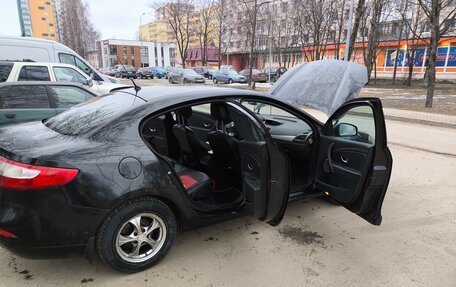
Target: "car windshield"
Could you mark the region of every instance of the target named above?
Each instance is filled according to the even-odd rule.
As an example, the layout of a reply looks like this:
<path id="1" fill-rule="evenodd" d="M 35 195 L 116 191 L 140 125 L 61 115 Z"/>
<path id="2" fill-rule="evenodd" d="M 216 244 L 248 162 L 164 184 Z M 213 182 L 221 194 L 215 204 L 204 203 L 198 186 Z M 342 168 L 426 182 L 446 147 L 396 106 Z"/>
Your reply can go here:
<path id="1" fill-rule="evenodd" d="M 124 93 L 115 93 L 110 95 L 94 98 L 71 108 L 55 116 L 45 120 L 43 123 L 49 128 L 61 134 L 74 136 L 84 134 L 95 128 L 105 124 L 112 120 L 114 118 L 129 110 L 133 105 L 135 98 L 134 96 Z"/>
<path id="2" fill-rule="evenodd" d="M 189 69 L 185 69 L 183 70 L 184 74 L 188 75 L 197 76 L 199 75 L 193 70 Z"/>
<path id="3" fill-rule="evenodd" d="M 163 69 L 159 68 L 155 68 L 155 71 L 158 72 L 162 73 L 165 71 Z"/>

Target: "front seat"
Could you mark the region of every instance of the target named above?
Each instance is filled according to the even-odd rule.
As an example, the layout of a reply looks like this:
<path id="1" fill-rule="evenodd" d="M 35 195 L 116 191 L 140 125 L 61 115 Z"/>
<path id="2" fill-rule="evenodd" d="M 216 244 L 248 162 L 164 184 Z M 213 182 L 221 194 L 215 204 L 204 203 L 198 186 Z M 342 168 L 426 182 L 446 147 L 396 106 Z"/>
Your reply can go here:
<path id="1" fill-rule="evenodd" d="M 207 156 L 211 148 L 208 144 L 202 141 L 192 129 L 185 125 L 186 121 L 191 117 L 192 113 L 191 107 L 187 107 L 174 111 L 179 119 L 183 119 L 183 123 L 175 124 L 173 127 L 173 132 L 176 138 L 180 148 L 182 156 L 182 162 L 191 167 L 197 167 L 200 165 L 200 161 L 203 157 Z"/>
<path id="2" fill-rule="evenodd" d="M 234 137 L 228 135 L 222 131 L 225 125 L 231 122 L 231 118 L 230 113 L 226 104 L 220 103 L 211 103 L 211 115 L 217 122 L 218 130 L 208 133 L 207 137 L 213 152 L 213 155 L 215 159 L 220 165 L 226 169 L 231 170 L 235 170 L 239 169 L 240 165 L 239 150 L 239 141 Z"/>

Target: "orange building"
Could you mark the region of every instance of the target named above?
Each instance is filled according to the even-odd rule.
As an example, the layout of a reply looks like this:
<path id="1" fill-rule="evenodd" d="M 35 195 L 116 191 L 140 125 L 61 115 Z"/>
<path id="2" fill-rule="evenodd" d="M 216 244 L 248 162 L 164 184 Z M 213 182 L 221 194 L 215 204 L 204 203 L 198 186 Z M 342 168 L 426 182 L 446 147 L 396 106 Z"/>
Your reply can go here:
<path id="1" fill-rule="evenodd" d="M 50 40 L 58 41 L 57 20 L 55 4 L 55 0 L 17 0 L 18 11 L 20 20 L 21 32 L 23 36 L 42 38 Z"/>

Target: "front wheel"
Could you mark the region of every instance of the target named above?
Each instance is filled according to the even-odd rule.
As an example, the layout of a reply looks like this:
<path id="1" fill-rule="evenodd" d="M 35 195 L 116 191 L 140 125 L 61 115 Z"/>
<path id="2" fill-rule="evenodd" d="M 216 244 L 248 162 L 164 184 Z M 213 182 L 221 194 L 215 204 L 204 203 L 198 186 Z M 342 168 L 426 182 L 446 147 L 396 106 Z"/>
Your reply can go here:
<path id="1" fill-rule="evenodd" d="M 213 78 L 213 83 L 217 84 L 218 82 L 219 81 L 215 78 Z"/>
<path id="2" fill-rule="evenodd" d="M 230 78 L 228 81 L 228 84 L 232 84 L 233 82 L 232 78 L 231 80 Z"/>
<path id="3" fill-rule="evenodd" d="M 173 80 L 170 76 L 168 79 L 168 80 L 170 84 L 174 84 Z"/>
<path id="4" fill-rule="evenodd" d="M 189 82 L 189 80 L 185 78 L 184 77 L 183 82 L 184 84 L 188 84 Z"/>
<path id="5" fill-rule="evenodd" d="M 101 226 L 97 239 L 97 248 L 99 256 L 104 263 L 115 270 L 125 273 L 135 273 L 149 268 L 160 261 L 167 253 L 173 244 L 177 231 L 177 225 L 175 217 L 169 207 L 159 200 L 152 198 L 141 198 L 131 200 L 114 209 Z"/>

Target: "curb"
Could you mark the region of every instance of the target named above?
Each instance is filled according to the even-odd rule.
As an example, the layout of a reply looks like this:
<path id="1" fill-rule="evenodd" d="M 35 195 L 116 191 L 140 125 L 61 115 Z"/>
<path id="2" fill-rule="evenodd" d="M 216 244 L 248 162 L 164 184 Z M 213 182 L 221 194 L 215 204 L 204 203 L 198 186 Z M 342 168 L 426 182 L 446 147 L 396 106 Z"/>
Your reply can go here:
<path id="1" fill-rule="evenodd" d="M 384 115 L 387 120 L 390 120 L 404 122 L 413 123 L 431 126 L 447 128 L 456 129 L 456 124 L 442 122 L 430 121 L 426 120 L 409 118 L 401 117 L 396 116 Z"/>

